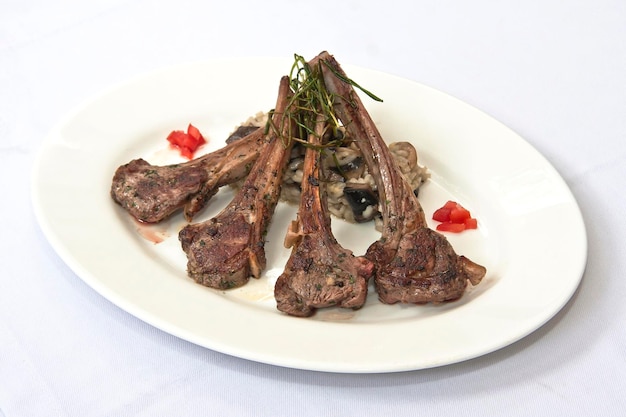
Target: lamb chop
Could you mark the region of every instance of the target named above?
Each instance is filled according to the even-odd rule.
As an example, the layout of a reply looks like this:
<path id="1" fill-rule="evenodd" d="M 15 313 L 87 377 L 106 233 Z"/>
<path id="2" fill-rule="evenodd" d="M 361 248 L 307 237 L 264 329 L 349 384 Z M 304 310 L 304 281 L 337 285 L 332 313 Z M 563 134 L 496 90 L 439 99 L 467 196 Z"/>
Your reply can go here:
<path id="1" fill-rule="evenodd" d="M 428 228 L 422 208 L 413 192 L 396 165 L 385 142 L 345 73 L 335 59 L 324 51 L 312 61 L 312 65 L 318 65 L 324 76 L 326 87 L 334 96 L 334 110 L 352 136 L 358 138 L 357 142 L 376 181 L 383 224 L 381 238 L 368 248 L 366 256 L 377 265 L 374 281 L 380 300 L 385 303 L 437 303 L 455 300 L 463 295 L 469 279 L 472 285 L 477 285 L 485 275 L 486 269 L 463 256 L 458 256 L 444 236 Z"/>
<path id="2" fill-rule="evenodd" d="M 290 123 L 280 123 L 291 95 L 288 77 L 282 77 L 276 107 L 272 117 L 272 126 L 282 126 L 282 132 L 270 131 L 270 142 L 262 151 L 243 184 L 231 202 L 216 216 L 204 222 L 186 225 L 179 233 L 179 239 L 188 259 L 187 268 L 188 275 L 199 283 L 212 288 L 225 289 L 238 287 L 248 282 L 250 276 L 258 278 L 266 265 L 264 246 L 264 236 L 280 194 L 282 177 L 289 157 L 293 141 L 289 140 L 286 144 L 282 139 L 288 137 L 291 131 Z"/>
<path id="3" fill-rule="evenodd" d="M 369 279 L 373 273 L 374 267 L 373 263 L 363 257 L 355 257 L 351 251 L 342 247 L 336 240 L 331 229 L 331 219 L 323 189 L 324 181 L 320 179 L 320 152 L 317 148 L 321 143 L 326 123 L 320 114 L 314 133 L 309 136 L 309 146 L 306 150 L 303 171 L 301 198 L 297 220 L 292 222 L 285 240 L 285 246 L 294 248 L 282 274 L 278 279 L 275 285 L 274 293 L 278 309 L 293 316 L 307 317 L 312 315 L 316 309 L 334 306 L 357 309 L 365 303 Z"/>
<path id="4" fill-rule="evenodd" d="M 245 177 L 266 143 L 264 128 L 260 127 L 242 138 L 229 143 L 221 149 L 185 163 L 162 166 L 155 166 L 140 158 L 123 165 L 117 169 L 112 180 L 111 197 L 140 222 L 156 223 L 165 219 L 182 208 L 188 222 L 205 206 L 208 201 L 221 187 L 235 182 Z"/>

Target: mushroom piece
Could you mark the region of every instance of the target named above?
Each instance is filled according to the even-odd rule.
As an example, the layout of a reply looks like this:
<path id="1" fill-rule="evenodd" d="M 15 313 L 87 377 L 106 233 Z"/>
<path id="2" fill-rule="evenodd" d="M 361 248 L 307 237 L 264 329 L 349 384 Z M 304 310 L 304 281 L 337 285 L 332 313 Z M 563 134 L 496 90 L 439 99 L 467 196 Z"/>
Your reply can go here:
<path id="1" fill-rule="evenodd" d="M 407 180 L 413 189 L 413 193 L 417 198 L 420 186 L 429 175 L 425 168 L 418 166 L 418 155 L 416 149 L 411 143 L 404 141 L 390 143 L 389 149 L 400 170 Z"/>
<path id="2" fill-rule="evenodd" d="M 249 125 L 244 125 L 237 127 L 237 129 L 225 140 L 226 144 L 229 144 L 246 136 L 253 132 L 259 128 L 259 126 Z"/>
<path id="3" fill-rule="evenodd" d="M 406 160 L 409 167 L 413 167 L 417 166 L 418 159 L 417 152 L 414 146 L 410 142 L 402 141 L 390 143 L 389 148 L 395 159 L 397 160 L 402 157 Z"/>
<path id="4" fill-rule="evenodd" d="M 344 190 L 344 194 L 345 198 L 353 212 L 355 221 L 359 223 L 367 222 L 373 219 L 378 213 L 378 194 L 374 192 L 368 184 L 362 183 L 346 183 Z"/>

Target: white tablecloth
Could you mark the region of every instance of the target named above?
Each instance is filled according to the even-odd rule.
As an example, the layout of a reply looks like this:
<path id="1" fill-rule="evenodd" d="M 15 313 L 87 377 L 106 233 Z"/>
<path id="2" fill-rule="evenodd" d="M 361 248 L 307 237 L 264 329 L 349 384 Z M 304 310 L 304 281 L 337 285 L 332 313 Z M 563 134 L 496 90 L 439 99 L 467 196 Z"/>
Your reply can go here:
<path id="1" fill-rule="evenodd" d="M 623 416 L 626 402 L 622 385 L 626 378 L 625 192 L 626 162 L 626 3 L 620 0 L 446 1 L 253 1 L 3 0 L 0 4 L 0 179 L 3 201 L 0 207 L 0 416 L 276 416 L 413 415 L 524 416 Z M 303 371 L 256 363 L 208 350 L 160 331 L 113 305 L 89 287 L 63 263 L 43 235 L 35 219 L 30 194 L 31 169 L 43 138 L 67 113 L 105 88 L 154 69 L 188 61 L 240 56 L 291 56 L 295 52 L 310 57 L 326 49 L 344 63 L 388 72 L 435 87 L 478 107 L 518 132 L 554 165 L 574 193 L 586 221 L 589 248 L 587 268 L 579 289 L 565 308 L 543 327 L 513 345 L 484 356 L 455 365 L 395 374 L 355 375 Z"/>

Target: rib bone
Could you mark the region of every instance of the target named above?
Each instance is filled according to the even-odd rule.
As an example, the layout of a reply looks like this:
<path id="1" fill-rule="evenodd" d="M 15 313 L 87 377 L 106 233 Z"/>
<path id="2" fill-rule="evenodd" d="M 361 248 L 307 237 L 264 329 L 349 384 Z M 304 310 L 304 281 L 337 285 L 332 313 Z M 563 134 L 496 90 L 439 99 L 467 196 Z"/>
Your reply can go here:
<path id="1" fill-rule="evenodd" d="M 304 317 L 312 315 L 316 309 L 334 306 L 356 309 L 362 307 L 366 300 L 368 281 L 373 273 L 374 265 L 364 257 L 355 257 L 351 251 L 342 247 L 336 240 L 331 229 L 331 219 L 325 196 L 322 196 L 324 182 L 320 178 L 320 152 L 316 149 L 321 143 L 320 138 L 323 137 L 325 122 L 318 116 L 315 134 L 310 135 L 304 161 L 301 200 L 296 221 L 292 222 L 285 241 L 285 246 L 294 248 L 282 274 L 278 279 L 274 291 L 278 309 L 291 315 Z"/>
<path id="2" fill-rule="evenodd" d="M 179 232 L 179 239 L 188 258 L 187 271 L 189 276 L 205 286 L 222 289 L 238 287 L 248 282 L 250 276 L 258 278 L 266 265 L 264 246 L 264 236 L 280 194 L 281 182 L 293 141 L 286 145 L 277 134 L 271 133 L 270 142 L 262 151 L 242 186 L 231 202 L 216 216 L 204 222 L 188 225 Z M 290 94 L 288 77 L 282 77 L 276 107 L 273 117 L 274 125 L 278 126 Z M 281 136 L 286 134 L 289 127 L 285 126 Z"/>
<path id="3" fill-rule="evenodd" d="M 315 61 L 319 60 L 327 88 L 335 97 L 334 109 L 346 128 L 356 140 L 376 181 L 383 223 L 381 238 L 369 247 L 366 256 L 377 265 L 375 284 L 380 300 L 385 303 L 392 304 L 397 302 L 410 303 L 444 302 L 461 298 L 469 281 L 474 285 L 478 284 L 486 273 L 486 269 L 462 256 L 458 256 L 444 236 L 427 228 L 424 213 L 417 199 L 399 170 L 387 146 L 352 85 L 346 83 L 347 77 L 335 59 L 324 51 Z"/>
<path id="4" fill-rule="evenodd" d="M 245 177 L 267 141 L 262 127 L 256 131 L 213 152 L 184 163 L 161 166 L 152 165 L 143 159 L 135 159 L 117 169 L 112 180 L 111 197 L 140 222 L 156 223 L 165 219 L 182 208 L 187 221 L 191 221 L 195 215 L 203 209 L 208 201 L 221 187 L 235 182 Z"/>

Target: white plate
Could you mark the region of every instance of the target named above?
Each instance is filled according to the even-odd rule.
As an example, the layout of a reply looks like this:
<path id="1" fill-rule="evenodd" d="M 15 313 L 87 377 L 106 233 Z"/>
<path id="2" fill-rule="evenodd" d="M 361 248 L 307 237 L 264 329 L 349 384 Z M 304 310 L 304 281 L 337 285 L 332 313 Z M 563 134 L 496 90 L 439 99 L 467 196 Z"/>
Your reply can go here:
<path id="1" fill-rule="evenodd" d="M 177 232 L 185 224 L 180 215 L 162 225 L 147 227 L 136 224 L 108 195 L 113 174 L 118 166 L 140 156 L 157 165 L 179 160 L 167 147 L 165 138 L 169 131 L 194 123 L 210 140 L 203 153 L 220 147 L 228 133 L 251 114 L 274 107 L 280 76 L 289 73 L 291 60 L 254 58 L 195 63 L 151 73 L 109 91 L 81 107 L 50 133 L 43 145 L 33 176 L 33 203 L 43 231 L 59 255 L 88 285 L 127 312 L 175 336 L 214 350 L 260 362 L 310 370 L 357 373 L 414 370 L 450 364 L 483 355 L 513 343 L 543 325 L 563 307 L 578 286 L 586 263 L 586 234 L 580 211 L 566 184 L 551 165 L 523 139 L 497 121 L 463 102 L 417 83 L 373 71 L 343 65 L 350 77 L 385 100 L 382 104 L 363 99 L 387 141 L 411 140 L 420 153 L 420 161 L 431 169 L 432 177 L 419 194 L 428 215 L 450 198 L 462 203 L 479 219 L 479 229 L 448 237 L 457 251 L 486 266 L 489 271 L 481 284 L 469 291 L 460 301 L 438 306 L 382 305 L 372 291 L 364 308 L 358 311 L 326 310 L 309 319 L 287 317 L 276 310 L 272 294 L 273 285 L 290 252 L 281 246 L 288 222 L 295 216 L 295 208 L 279 204 L 267 240 L 268 267 L 264 277 L 229 293 L 201 287 L 186 276 L 186 259 L 178 243 Z M 335 220 L 333 226 L 339 241 L 359 255 L 378 237 L 371 225 L 353 225 Z M 222 189 L 197 221 L 216 214 L 228 202 L 229 192 Z"/>

